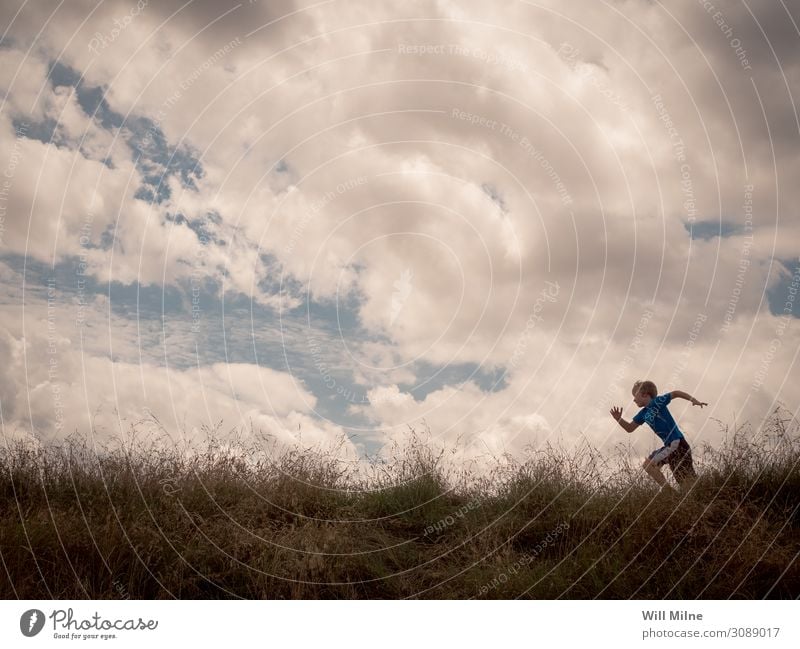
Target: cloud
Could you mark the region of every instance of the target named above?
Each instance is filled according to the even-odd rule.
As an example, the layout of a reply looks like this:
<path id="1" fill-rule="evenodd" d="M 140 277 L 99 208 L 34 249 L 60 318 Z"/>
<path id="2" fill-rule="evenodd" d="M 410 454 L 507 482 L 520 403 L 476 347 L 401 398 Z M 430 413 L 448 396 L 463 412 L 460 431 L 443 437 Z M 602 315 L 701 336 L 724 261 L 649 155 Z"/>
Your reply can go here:
<path id="1" fill-rule="evenodd" d="M 270 3 L 150 3 L 127 21 L 133 5 L 76 3 L 60 8 L 28 55 L 25 46 L 43 27 L 51 8 L 28 7 L 14 19 L 0 82 L 7 95 L 0 124 L 0 150 L 19 157 L 1 237 L 6 251 L 53 263 L 77 257 L 96 281 L 171 287 L 201 278 L 272 311 L 255 326 L 277 331 L 284 315 L 306 315 L 310 329 L 328 327 L 323 355 L 335 369 L 337 388 L 358 385 L 372 400 L 342 407 L 382 431 L 424 418 L 444 440 L 475 439 L 495 452 L 506 447 L 519 451 L 537 430 L 614 443 L 616 430 L 606 410 L 627 396 L 631 380 L 648 376 L 660 386 L 702 393 L 714 416 L 762 419 L 778 401 L 797 403 L 798 390 L 788 378 L 799 341 L 795 323 L 770 312 L 767 297 L 786 289 L 777 260 L 795 259 L 799 123 L 793 95 L 800 79 L 791 10 L 780 3 L 706 10 L 702 3 L 502 4 L 438 1 L 387 5 Z M 238 367 L 227 393 L 221 365 L 174 372 L 146 364 L 159 387 L 208 385 L 211 403 L 235 419 L 234 404 L 255 413 L 261 398 L 249 385 L 263 379 L 295 407 L 278 418 L 286 428 L 332 394 L 313 362 L 296 378 L 316 382 L 296 404 L 286 377 Z M 495 390 L 471 381 L 434 382 L 453 366 L 504 377 Z M 118 366 L 135 408 L 136 362 L 96 360 L 95 371 L 109 379 Z M 32 355 L 19 329 L 2 347 L 8 359 Z M 4 384 L 18 413 L 21 393 L 42 387 L 29 381 Z M 687 428 L 705 436 L 707 414 L 684 412 Z M 709 223 L 726 223 L 721 237 L 689 236 Z M 22 137 L 13 130 L 24 117 L 39 130 Z M 290 353 L 308 356 L 308 342 L 293 338 Z M 68 83 L 52 81 L 56 60 Z"/>
<path id="2" fill-rule="evenodd" d="M 2 390 L 4 431 L 12 437 L 32 436 L 44 441 L 63 439 L 73 433 L 90 435 L 101 443 L 130 437 L 134 430 L 140 435 L 161 431 L 174 441 L 202 438 L 203 427 L 212 430 L 223 424 L 217 435 L 224 439 L 229 436 L 255 443 L 277 442 L 279 446 L 303 445 L 324 447 L 345 434 L 341 427 L 323 422 L 309 414 L 315 402 L 313 395 L 302 391 L 290 377 L 266 368 L 243 364 L 214 364 L 194 370 L 173 370 L 144 363 L 113 362 L 107 358 L 69 353 L 67 340 L 56 338 L 55 353 L 48 357 L 35 353 L 35 346 L 44 347 L 49 341 L 34 335 L 25 344 L 5 333 L 0 347 L 5 365 L 16 376 L 25 376 L 21 357 L 28 356 L 27 386 L 6 376 L 0 386 Z M 356 449 L 349 443 L 343 450 L 355 457 Z M 160 424 L 155 427 L 151 413 Z"/>
<path id="3" fill-rule="evenodd" d="M 56 441 L 76 432 L 103 442 L 128 438 L 134 428 L 138 434 L 163 433 L 175 441 L 202 438 L 204 429 L 214 430 L 221 424 L 217 434 L 223 438 L 233 436 L 255 443 L 274 441 L 280 446 L 299 444 L 323 447 L 345 435 L 341 427 L 313 416 L 318 399 L 290 374 L 249 363 L 217 362 L 174 369 L 159 362 L 159 349 L 141 349 L 125 318 L 110 314 L 107 301 L 100 295 L 82 307 L 80 328 L 75 325 L 75 305 L 67 302 L 53 284 L 48 283 L 44 295 L 29 294 L 23 311 L 0 311 L 0 361 L 5 369 L 0 384 L 0 402 L 5 436 Z M 343 454 L 354 456 L 357 449 L 349 442 L 340 447 Z M 19 277 L 4 265 L 4 277 L 19 281 Z M 141 331 L 151 324 L 143 320 L 135 325 Z M 191 341 L 178 341 L 185 346 Z"/>

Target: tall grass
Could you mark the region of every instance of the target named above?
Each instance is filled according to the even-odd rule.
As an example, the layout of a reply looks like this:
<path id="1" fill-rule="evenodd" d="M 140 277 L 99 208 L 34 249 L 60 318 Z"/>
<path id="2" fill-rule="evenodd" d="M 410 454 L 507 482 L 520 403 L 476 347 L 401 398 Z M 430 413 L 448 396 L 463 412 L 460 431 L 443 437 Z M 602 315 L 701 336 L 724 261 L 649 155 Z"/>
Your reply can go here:
<path id="1" fill-rule="evenodd" d="M 570 450 L 551 445 L 529 451 L 524 458 L 499 457 L 490 471 L 477 472 L 447 461 L 447 453 L 420 433 L 371 462 L 345 461 L 337 449 L 263 448 L 208 439 L 200 448 L 136 443 L 101 449 L 76 437 L 60 445 L 37 447 L 16 442 L 0 450 L 0 594 L 5 598 L 487 598 L 797 598 L 800 594 L 800 444 L 796 427 L 780 408 L 756 432 L 747 423 L 730 430 L 722 423 L 723 444 L 694 449 L 700 477 L 689 493 L 674 496 L 659 493 L 642 473 L 638 462 L 621 455 L 612 463 L 586 444 Z"/>

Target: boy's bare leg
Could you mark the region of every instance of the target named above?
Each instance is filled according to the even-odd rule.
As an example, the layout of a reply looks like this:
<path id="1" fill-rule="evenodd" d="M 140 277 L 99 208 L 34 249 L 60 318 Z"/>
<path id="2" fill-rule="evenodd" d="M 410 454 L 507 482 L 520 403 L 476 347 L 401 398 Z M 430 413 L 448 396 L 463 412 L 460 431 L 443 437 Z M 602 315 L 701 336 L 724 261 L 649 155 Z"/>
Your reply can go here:
<path id="1" fill-rule="evenodd" d="M 653 463 L 650 459 L 646 459 L 643 464 L 644 469 L 652 479 L 656 481 L 660 486 L 664 487 L 668 486 L 666 479 L 663 474 L 660 467 Z"/>

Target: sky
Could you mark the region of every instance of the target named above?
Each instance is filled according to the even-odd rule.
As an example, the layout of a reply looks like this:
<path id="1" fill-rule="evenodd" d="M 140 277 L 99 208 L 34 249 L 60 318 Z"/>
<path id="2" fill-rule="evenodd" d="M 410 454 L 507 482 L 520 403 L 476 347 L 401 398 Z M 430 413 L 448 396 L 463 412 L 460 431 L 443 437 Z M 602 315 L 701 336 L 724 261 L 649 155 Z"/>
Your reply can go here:
<path id="1" fill-rule="evenodd" d="M 336 449 L 350 458 L 376 454 L 414 430 L 425 430 L 464 460 L 520 454 L 555 440 L 644 455 L 659 444 L 649 430 L 627 435 L 608 414 L 618 404 L 629 420 L 637 411 L 630 388 L 636 379 L 651 379 L 661 393 L 681 389 L 710 404 L 704 410 L 678 400 L 670 408 L 692 445 L 719 443 L 725 427 L 750 422 L 756 431 L 777 406 L 797 415 L 800 287 L 800 118 L 800 10 L 797 3 L 679 1 L 555 2 L 432 0 L 386 3 L 357 0 L 230 2 L 197 1 L 7 2 L 0 9 L 0 420 L 4 438 L 56 442 L 78 432 L 108 443 L 136 432 L 176 442 L 210 434 Z"/>

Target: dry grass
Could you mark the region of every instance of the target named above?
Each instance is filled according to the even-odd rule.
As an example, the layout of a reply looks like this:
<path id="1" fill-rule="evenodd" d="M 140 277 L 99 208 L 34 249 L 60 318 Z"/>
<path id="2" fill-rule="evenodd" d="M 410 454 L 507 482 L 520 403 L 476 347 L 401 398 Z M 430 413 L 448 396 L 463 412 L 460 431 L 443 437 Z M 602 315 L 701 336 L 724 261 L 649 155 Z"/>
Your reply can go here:
<path id="1" fill-rule="evenodd" d="M 524 462 L 502 457 L 488 475 L 456 469 L 421 436 L 366 466 L 339 461 L 336 453 L 293 449 L 280 453 L 210 442 L 198 450 L 128 445 L 99 452 L 77 438 L 57 447 L 8 446 L 0 455 L 0 551 L 3 598 L 428 598 L 763 598 L 796 598 L 800 593 L 800 530 L 800 442 L 782 410 L 755 433 L 747 424 L 727 433 L 723 445 L 695 450 L 701 477 L 689 495 L 673 497 L 656 493 L 637 466 L 620 458 L 612 467 L 587 445 L 569 451 L 551 446 L 529 453 Z"/>

